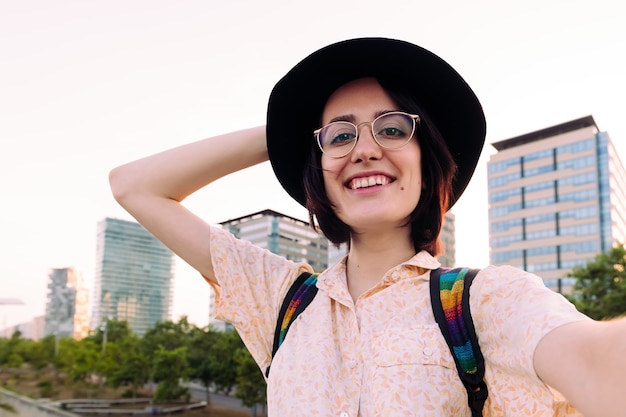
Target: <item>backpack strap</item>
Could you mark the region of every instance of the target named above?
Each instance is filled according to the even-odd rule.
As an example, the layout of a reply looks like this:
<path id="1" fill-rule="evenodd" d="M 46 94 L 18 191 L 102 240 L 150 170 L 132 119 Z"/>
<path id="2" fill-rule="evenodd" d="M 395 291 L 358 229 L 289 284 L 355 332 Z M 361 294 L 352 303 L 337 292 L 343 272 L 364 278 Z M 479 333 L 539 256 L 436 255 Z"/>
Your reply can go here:
<path id="1" fill-rule="evenodd" d="M 431 270 L 430 279 L 431 302 L 435 318 L 454 358 L 459 375 L 468 393 L 468 403 L 472 413 L 472 417 L 482 416 L 482 410 L 488 395 L 487 385 L 484 381 L 484 374 L 485 370 L 484 359 L 480 349 L 471 315 L 469 301 L 469 290 L 472 282 L 479 270 L 464 268 L 446 269 Z"/>
<path id="2" fill-rule="evenodd" d="M 278 349 L 284 340 L 287 333 L 292 323 L 297 317 L 311 302 L 314 298 L 318 290 L 316 285 L 317 281 L 317 274 L 312 274 L 308 272 L 302 272 L 291 286 L 286 295 L 282 303 L 277 320 L 271 358 L 273 359 Z M 266 368 L 265 377 L 269 376 L 270 365 Z"/>

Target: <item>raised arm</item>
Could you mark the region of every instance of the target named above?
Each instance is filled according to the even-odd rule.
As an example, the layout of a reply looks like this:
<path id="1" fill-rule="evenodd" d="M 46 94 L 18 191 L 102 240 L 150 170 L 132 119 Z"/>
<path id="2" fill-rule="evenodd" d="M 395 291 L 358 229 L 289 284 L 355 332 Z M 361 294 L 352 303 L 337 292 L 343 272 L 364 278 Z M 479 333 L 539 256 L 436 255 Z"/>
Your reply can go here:
<path id="1" fill-rule="evenodd" d="M 174 252 L 208 279 L 214 279 L 213 269 L 209 247 L 210 228 L 208 224 L 180 204 L 186 197 L 215 180 L 232 173 L 268 160 L 264 126 L 252 128 L 206 139 L 185 145 L 125 164 L 112 170 L 109 176 L 110 185 L 115 199 L 140 223 Z"/>
<path id="2" fill-rule="evenodd" d="M 559 391 L 586 417 L 622 417 L 626 415 L 626 318 L 606 322 L 588 321 L 575 322 L 554 329 L 541 340 L 536 350 L 534 359 L 535 369 L 540 378 L 546 383 Z"/>

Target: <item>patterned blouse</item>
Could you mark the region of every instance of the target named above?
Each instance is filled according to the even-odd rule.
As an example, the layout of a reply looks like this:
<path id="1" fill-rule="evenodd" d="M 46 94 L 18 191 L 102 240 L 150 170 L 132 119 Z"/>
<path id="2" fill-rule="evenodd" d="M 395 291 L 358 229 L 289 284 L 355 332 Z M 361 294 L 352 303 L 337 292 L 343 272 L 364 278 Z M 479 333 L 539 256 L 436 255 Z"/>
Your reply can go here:
<path id="1" fill-rule="evenodd" d="M 272 362 L 271 353 L 278 312 L 290 285 L 302 271 L 312 271 L 309 265 L 289 261 L 214 227 L 210 240 L 212 258 L 217 281 L 215 317 L 233 323 L 253 357 L 263 371 L 272 363 L 268 384 L 268 410 L 270 416 L 311 417 L 435 416 L 440 417 L 470 416 L 466 392 L 458 376 L 454 360 L 433 316 L 429 292 L 429 272 L 441 265 L 425 251 L 389 270 L 380 282 L 353 302 L 346 284 L 345 259 L 319 275 L 317 286 L 319 290 L 314 300 L 292 325 L 286 338 Z M 483 416 L 581 416 L 557 391 L 543 384 L 534 371 L 533 354 L 541 338 L 556 327 L 588 318 L 577 311 L 565 298 L 545 287 L 540 278 L 516 268 L 490 266 L 481 270 L 475 279 L 470 292 L 470 306 L 486 367 L 485 378 L 489 392 Z"/>

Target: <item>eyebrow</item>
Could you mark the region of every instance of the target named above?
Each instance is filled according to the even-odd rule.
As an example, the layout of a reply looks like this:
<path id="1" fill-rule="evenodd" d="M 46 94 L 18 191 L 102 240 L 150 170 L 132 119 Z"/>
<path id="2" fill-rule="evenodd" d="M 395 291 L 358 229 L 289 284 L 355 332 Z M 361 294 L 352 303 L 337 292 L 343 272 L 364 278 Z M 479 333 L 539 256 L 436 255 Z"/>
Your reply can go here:
<path id="1" fill-rule="evenodd" d="M 333 118 L 327 123 L 331 123 L 341 121 L 345 121 L 353 123 L 355 122 L 356 118 L 353 114 L 347 114 L 345 115 L 341 115 Z M 399 111 L 400 110 L 392 110 L 389 109 L 385 110 L 380 110 L 374 113 L 374 119 L 375 119 L 380 116 L 387 113 Z"/>

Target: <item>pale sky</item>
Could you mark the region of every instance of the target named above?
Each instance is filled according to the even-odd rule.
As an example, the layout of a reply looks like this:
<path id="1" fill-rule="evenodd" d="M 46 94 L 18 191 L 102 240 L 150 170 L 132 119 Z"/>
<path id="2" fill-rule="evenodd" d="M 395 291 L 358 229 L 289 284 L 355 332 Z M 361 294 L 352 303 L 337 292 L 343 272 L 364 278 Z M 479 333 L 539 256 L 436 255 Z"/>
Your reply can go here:
<path id="1" fill-rule="evenodd" d="M 601 130 L 608 132 L 626 163 L 626 6 L 616 0 L 436 1 L 317 0 L 304 3 L 296 1 L 78 0 L 0 0 L 0 189 L 3 201 L 0 222 L 0 298 L 19 298 L 24 306 L 0 306 L 0 328 L 25 321 L 44 313 L 48 269 L 73 266 L 83 273 L 88 290 L 92 291 L 95 266 L 96 223 L 105 217 L 132 219 L 111 198 L 107 178 L 109 170 L 119 164 L 187 142 L 264 123 L 268 95 L 276 81 L 298 61 L 320 47 L 344 39 L 363 36 L 384 36 L 406 40 L 428 48 L 452 64 L 474 89 L 485 109 L 490 143 L 592 114 Z M 281 190 L 267 163 L 218 181 L 190 198 L 186 204 L 209 222 L 215 223 L 268 208 L 306 220 L 306 213 Z M 482 268 L 488 263 L 486 164 L 491 148 L 487 146 L 474 179 L 454 210 L 457 220 L 457 264 Z M 207 323 L 209 286 L 185 264 L 178 262 L 173 320 L 184 314 L 200 326 Z"/>

